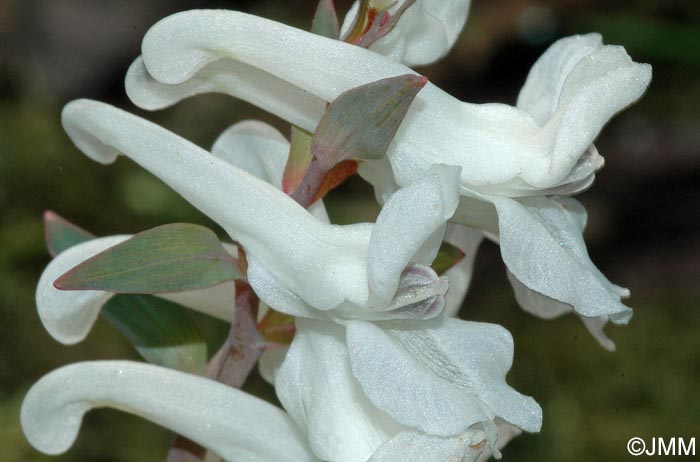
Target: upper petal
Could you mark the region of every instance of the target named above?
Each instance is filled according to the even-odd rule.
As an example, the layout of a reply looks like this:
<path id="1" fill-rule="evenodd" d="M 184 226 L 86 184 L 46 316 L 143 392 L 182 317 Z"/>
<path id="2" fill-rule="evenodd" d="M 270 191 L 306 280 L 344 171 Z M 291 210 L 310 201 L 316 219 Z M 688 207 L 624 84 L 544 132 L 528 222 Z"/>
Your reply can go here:
<path id="1" fill-rule="evenodd" d="M 365 49 L 322 37 L 265 19 L 237 12 L 196 10 L 176 14 L 160 21 L 149 30 L 143 42 L 143 59 L 148 73 L 161 83 L 174 85 L 189 81 L 214 62 L 225 58 L 232 60 L 235 66 L 242 65 L 250 66 L 272 75 L 326 102 L 332 101 L 342 92 L 380 79 L 413 73 L 409 68 Z M 518 159 L 526 156 L 537 126 L 529 115 L 506 105 L 470 105 L 459 102 L 428 82 L 418 95 L 388 153 L 399 184 L 404 185 L 419 178 L 432 164 L 441 163 L 469 167 L 462 170 L 462 182 L 481 185 L 504 182 L 517 175 L 521 169 Z M 276 98 L 272 98 L 263 107 L 308 131 L 314 131 L 317 120 L 305 124 L 302 120 L 290 118 L 286 110 L 277 110 Z M 522 159 L 522 165 L 531 166 L 537 159 Z M 540 146 L 530 146 L 535 158 Z"/>
<path id="2" fill-rule="evenodd" d="M 336 323 L 316 320 L 298 319 L 296 334 L 286 358 L 276 378 L 277 395 L 284 406 L 300 427 L 306 429 L 311 447 L 320 459 L 336 462 L 353 462 L 367 460 L 381 444 L 403 429 L 370 403 L 351 372 L 344 328 Z"/>
<path id="3" fill-rule="evenodd" d="M 603 45 L 598 33 L 561 39 L 550 47 L 534 65 L 518 99 L 518 107 L 531 113 L 544 128 L 539 138 L 543 142 L 553 140 L 551 164 L 548 170 L 541 172 L 541 179 L 533 178 L 534 185 L 543 181 L 551 184 L 553 179 L 559 181 L 566 177 L 579 158 L 592 143 L 602 128 L 614 115 L 640 98 L 650 83 L 651 77 L 651 66 L 633 62 L 622 46 Z"/>
<path id="4" fill-rule="evenodd" d="M 505 376 L 512 363 L 513 346 L 510 334 L 500 326 L 462 321 L 442 316 L 431 321 L 407 321 L 382 323 L 381 327 L 373 323 L 353 321 L 347 323 L 347 336 L 353 373 L 371 402 L 402 424 L 433 435 L 450 436 L 462 433 L 474 424 L 491 422 L 497 416 L 527 431 L 538 431 L 541 424 L 541 409 L 534 400 L 515 391 L 505 383 Z"/>
<path id="5" fill-rule="evenodd" d="M 316 461 L 292 420 L 280 409 L 266 402 L 231 387 L 200 377 L 155 366 L 125 361 L 101 361 L 81 363 L 63 367 L 45 376 L 31 388 L 22 405 L 21 416 L 22 427 L 27 438 L 34 447 L 48 454 L 59 454 L 67 450 L 75 441 L 84 414 L 91 409 L 101 407 L 113 407 L 150 420 L 190 439 L 230 461 L 243 460 L 259 462 L 300 461 Z"/>
<path id="6" fill-rule="evenodd" d="M 419 262 L 431 261 L 440 238 L 441 227 L 454 211 L 457 201 L 457 167 L 434 167 L 426 177 L 397 192 L 381 213 L 378 225 L 365 224 L 334 226 L 317 219 L 283 192 L 232 164 L 147 121 L 105 104 L 86 100 L 69 103 L 63 111 L 64 127 L 76 145 L 89 156 L 101 162 L 111 162 L 120 154 L 126 155 L 156 175 L 220 225 L 245 248 L 249 263 L 249 280 L 263 301 L 277 309 L 297 315 L 307 305 L 321 311 L 331 310 L 343 303 L 356 307 L 350 317 L 362 317 L 362 311 L 401 308 L 409 303 L 395 297 L 404 268 L 413 258 Z M 431 281 L 427 284 L 424 296 L 413 298 L 411 305 L 444 294 L 444 281 Z M 384 253 L 386 233 L 404 233 L 397 256 Z M 304 302 L 291 308 L 275 304 L 274 298 L 291 294 Z M 413 222 L 406 222 L 404 207 L 412 211 Z M 423 314 L 408 310 L 405 314 L 410 318 Z M 368 275 L 369 268 L 381 276 Z M 386 254 L 385 260 L 375 258 Z M 405 284 L 400 285 L 405 289 L 412 289 Z M 430 310 L 432 302 L 425 305 Z M 388 317 L 396 317 L 396 311 Z"/>
<path id="7" fill-rule="evenodd" d="M 541 196 L 515 199 L 490 196 L 498 212 L 500 245 L 503 259 L 511 273 L 525 286 L 550 298 L 572 306 L 577 313 L 585 317 L 608 316 L 615 323 L 627 323 L 633 311 L 620 302 L 621 297 L 627 295 L 627 291 L 609 282 L 590 260 L 582 234 L 586 218 L 585 211 L 580 203 L 570 198 L 561 197 L 553 198 Z M 561 314 L 559 307 L 556 312 L 548 311 L 555 315 Z"/>
<path id="8" fill-rule="evenodd" d="M 303 127 L 315 126 L 325 111 L 325 101 L 273 74 L 246 64 L 225 59 L 213 61 L 205 66 L 192 77 L 180 83 L 169 85 L 153 78 L 146 68 L 142 57 L 138 57 L 131 65 L 126 75 L 125 82 L 126 93 L 133 102 L 140 107 L 151 110 L 161 109 L 172 105 L 184 99 L 203 93 L 222 93 L 236 97 L 282 117 L 295 125 Z"/>
<path id="9" fill-rule="evenodd" d="M 432 262 L 436 255 L 443 236 L 446 222 L 455 212 L 459 199 L 459 167 L 444 165 L 436 165 L 431 168 L 426 176 L 407 187 L 400 189 L 391 196 L 382 209 L 373 228 L 369 246 L 368 269 L 370 287 L 374 295 L 387 304 L 396 291 L 402 273 L 410 261 L 427 266 Z"/>
<path id="10" fill-rule="evenodd" d="M 540 124 L 544 124 L 556 111 L 562 89 L 567 79 L 574 68 L 582 59 L 603 47 L 602 37 L 596 33 L 572 36 L 558 40 L 545 51 L 530 69 L 526 81 L 519 94 L 516 106 L 531 114 Z"/>

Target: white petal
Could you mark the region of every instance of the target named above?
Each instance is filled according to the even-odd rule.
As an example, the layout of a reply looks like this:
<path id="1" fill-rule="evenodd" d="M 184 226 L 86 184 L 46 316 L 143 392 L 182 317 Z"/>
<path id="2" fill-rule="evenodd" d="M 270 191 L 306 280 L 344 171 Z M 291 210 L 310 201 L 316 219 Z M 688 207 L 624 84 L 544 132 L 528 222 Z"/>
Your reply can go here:
<path id="1" fill-rule="evenodd" d="M 213 10 L 192 10 L 170 16 L 158 22 L 148 31 L 142 43 L 143 59 L 148 73 L 159 82 L 170 84 L 178 84 L 188 81 L 201 69 L 208 64 L 223 58 L 229 58 L 235 61 L 237 66 L 245 64 L 274 76 L 289 84 L 306 90 L 318 98 L 328 101 L 335 99 L 340 92 L 367 82 L 367 77 L 358 75 L 341 77 L 350 69 L 361 70 L 363 74 L 367 72 L 377 77 L 369 81 L 385 77 L 388 72 L 394 71 L 396 75 L 404 74 L 407 68 L 359 47 L 323 37 L 262 18 L 235 11 Z M 363 69 L 368 62 L 376 63 L 377 69 Z M 341 66 L 335 69 L 327 66 L 332 62 Z M 332 78 L 337 76 L 334 89 Z"/>
<path id="2" fill-rule="evenodd" d="M 442 316 L 430 321 L 417 321 L 386 322 L 379 325 L 361 321 L 349 321 L 347 327 L 347 335 L 353 373 L 372 403 L 387 413 L 399 423 L 436 436 L 450 436 L 462 433 L 477 423 L 492 422 L 495 417 L 499 417 L 527 431 L 538 431 L 541 424 L 541 409 L 534 400 L 515 391 L 505 383 L 505 376 L 512 363 L 513 347 L 511 335 L 500 326 L 480 323 L 472 323 Z"/>
<path id="3" fill-rule="evenodd" d="M 246 120 L 233 125 L 221 134 L 212 147 L 211 153 L 237 167 L 281 189 L 282 178 L 289 151 L 289 143 L 284 136 L 272 126 L 256 120 Z"/>
<path id="4" fill-rule="evenodd" d="M 585 326 L 591 334 L 600 344 L 602 346 L 609 351 L 615 351 L 616 347 L 615 343 L 602 331 L 609 321 L 609 316 L 588 317 L 580 316 Z"/>
<path id="5" fill-rule="evenodd" d="M 486 436 L 481 431 L 469 431 L 456 437 L 444 438 L 427 435 L 417 432 L 403 432 L 396 436 L 386 443 L 370 458 L 368 462 L 386 462 L 409 461 L 432 462 L 475 462 L 484 449 Z"/>
<path id="6" fill-rule="evenodd" d="M 248 394 L 211 380 L 155 366 L 125 361 L 103 361 L 80 363 L 64 367 L 45 376 L 31 388 L 22 405 L 21 421 L 24 432 L 31 444 L 41 451 L 50 454 L 59 454 L 67 450 L 75 441 L 84 414 L 91 409 L 101 407 L 113 407 L 145 418 L 187 437 L 228 460 L 243 460 L 260 462 L 299 461 L 314 461 L 297 427 L 282 410 Z"/>
<path id="7" fill-rule="evenodd" d="M 498 217 L 494 205 L 488 201 L 478 196 L 475 196 L 463 188 L 459 206 L 451 221 L 455 223 L 463 224 L 468 226 L 482 230 L 489 238 L 497 242 L 498 228 Z"/>
<path id="8" fill-rule="evenodd" d="M 514 290 L 516 300 L 521 307 L 526 311 L 534 315 L 544 319 L 552 319 L 567 313 L 574 312 L 574 308 L 570 305 L 548 297 L 527 287 L 508 271 L 507 276 Z M 608 315 L 593 317 L 579 316 L 588 330 L 599 343 L 606 349 L 610 351 L 615 351 L 615 343 L 604 334 L 603 329 L 609 320 Z"/>
<path id="9" fill-rule="evenodd" d="M 565 180 L 604 123 L 616 112 L 637 99 L 647 86 L 650 78 L 649 66 L 633 63 L 620 47 L 604 47 L 579 62 L 562 88 L 561 105 L 543 127 L 527 111 L 500 104 L 474 105 L 460 102 L 428 83 L 418 95 L 388 152 L 397 183 L 403 186 L 417 179 L 434 163 L 463 166 L 462 184 L 475 190 L 513 196 L 526 195 L 535 190 L 555 187 Z M 328 103 L 344 91 L 383 78 L 411 73 L 410 69 L 370 51 L 242 13 L 227 11 L 191 11 L 174 15 L 159 22 L 148 33 L 143 42 L 144 61 L 149 73 L 157 80 L 167 84 L 179 84 L 197 77 L 198 72 L 214 62 L 225 58 L 260 69 Z M 278 109 L 278 101 L 272 97 L 263 107 L 312 132 L 315 128 L 315 121 L 292 120 L 286 109 Z"/>
<path id="10" fill-rule="evenodd" d="M 537 195 L 574 195 L 584 191 L 591 187 L 595 179 L 595 173 L 604 166 L 604 159 L 599 153 L 594 145 L 590 145 L 577 162 L 566 177 L 556 186 L 541 190 Z"/>
<path id="11" fill-rule="evenodd" d="M 430 64 L 445 56 L 454 44 L 465 24 L 471 0 L 417 0 L 404 14 L 392 32 L 376 42 L 370 49 L 410 66 L 417 66 Z M 355 2 L 345 18 L 342 30 L 347 31 L 357 15 L 359 2 Z M 371 5 L 380 8 L 384 8 L 393 2 L 379 1 L 373 1 Z M 398 2 L 389 10 L 393 13 L 400 7 L 403 2 Z"/>
<path id="12" fill-rule="evenodd" d="M 464 257 L 458 264 L 448 270 L 445 274 L 449 281 L 449 288 L 445 296 L 445 315 L 456 317 L 462 305 L 472 278 L 474 262 L 478 248 L 484 237 L 483 231 L 471 227 L 454 224 L 448 224 L 445 237 L 445 241 L 457 247 L 465 253 Z"/>
<path id="13" fill-rule="evenodd" d="M 265 123 L 255 120 L 246 120 L 233 125 L 221 134 L 212 147 L 212 154 L 249 173 L 281 189 L 282 179 L 289 154 L 290 146 L 286 138 L 275 128 Z M 329 223 L 329 219 L 322 201 L 316 201 L 307 210 L 319 220 Z"/>
<path id="14" fill-rule="evenodd" d="M 402 272 L 409 262 L 413 262 L 424 265 L 429 265 L 435 257 L 444 233 L 444 227 L 447 220 L 453 215 L 459 201 L 459 167 L 435 165 L 424 178 L 398 191 L 391 196 L 380 212 L 370 238 L 368 268 L 370 288 L 376 296 L 386 304 L 394 296 Z"/>
<path id="15" fill-rule="evenodd" d="M 532 67 L 518 96 L 517 107 L 529 112 L 540 124 L 544 124 L 556 112 L 561 92 L 566 80 L 576 65 L 583 59 L 603 47 L 602 38 L 597 32 L 585 35 L 579 35 L 562 38 L 550 46 L 540 57 Z"/>
<path id="16" fill-rule="evenodd" d="M 555 300 L 573 306 L 576 313 L 586 317 L 609 316 L 612 322 L 620 324 L 627 323 L 633 311 L 621 303 L 620 298 L 626 291 L 610 283 L 595 266 L 588 256 L 582 234 L 586 216 L 581 204 L 570 198 L 554 198 L 539 196 L 529 198 L 513 199 L 490 196 L 498 211 L 501 254 L 510 272 L 522 283 L 529 288 Z"/>
<path id="17" fill-rule="evenodd" d="M 192 291 L 164 294 L 157 294 L 155 295 L 217 318 L 230 322 L 233 318 L 234 314 L 235 286 L 235 282 L 228 282 L 211 287 Z"/>
<path id="18" fill-rule="evenodd" d="M 569 37 L 556 42 L 535 64 L 519 98 L 518 106 L 530 112 L 543 127 L 542 139 L 554 139 L 550 169 L 542 176 L 564 178 L 611 117 L 640 98 L 648 86 L 651 78 L 651 66 L 633 62 L 622 46 L 603 46 L 599 34 Z"/>
<path id="19" fill-rule="evenodd" d="M 280 284 L 275 277 L 261 264 L 256 259 L 248 256 L 248 270 L 247 277 L 249 282 L 262 302 L 267 305 L 277 310 L 296 317 L 322 317 L 322 313 L 308 303 L 299 296 Z M 353 312 L 357 311 L 357 306 L 351 303 Z"/>
<path id="20" fill-rule="evenodd" d="M 265 380 L 272 385 L 274 385 L 278 373 L 283 363 L 289 349 L 287 346 L 282 348 L 274 348 L 263 351 L 258 364 L 259 371 L 264 380 Z"/>
<path id="21" fill-rule="evenodd" d="M 297 126 L 314 126 L 325 111 L 325 102 L 311 93 L 305 92 L 299 88 L 274 75 L 243 63 L 235 63 L 229 60 L 218 60 L 206 66 L 191 79 L 175 85 L 168 85 L 154 79 L 148 72 L 143 62 L 143 57 L 138 57 L 130 67 L 125 78 L 126 95 L 137 105 L 145 109 L 154 110 L 170 106 L 186 98 L 205 93 L 223 93 L 236 97 L 268 111 L 279 115 Z"/>
<path id="22" fill-rule="evenodd" d="M 507 271 L 507 277 L 513 289 L 516 300 L 521 308 L 529 313 L 546 320 L 550 320 L 574 311 L 572 306 L 549 297 L 531 289 L 518 280 L 510 271 Z"/>
<path id="23" fill-rule="evenodd" d="M 364 160 L 358 164 L 358 173 L 362 178 L 373 186 L 375 198 L 380 205 L 385 204 L 388 200 L 399 188 L 394 179 L 392 168 L 387 156 L 377 159 Z"/>
<path id="24" fill-rule="evenodd" d="M 314 320 L 298 319 L 296 334 L 285 361 L 276 378 L 276 388 L 278 396 L 285 408 L 300 427 L 307 430 L 310 444 L 316 456 L 323 460 L 338 462 L 353 462 L 367 460 L 381 444 L 403 429 L 375 407 L 368 401 L 351 372 L 344 328 L 336 323 Z"/>
<path id="25" fill-rule="evenodd" d="M 61 343 L 72 344 L 82 341 L 87 335 L 98 316 L 101 308 L 114 294 L 108 292 L 89 290 L 65 291 L 56 289 L 52 284 L 56 279 L 67 271 L 91 257 L 132 237 L 127 235 L 119 235 L 90 240 L 72 247 L 56 256 L 44 270 L 37 286 L 36 301 L 40 319 L 50 335 Z M 229 321 L 233 319 L 233 302 L 235 298 L 235 285 L 230 282 L 209 288 L 174 294 L 160 294 L 159 296 L 204 313 Z"/>

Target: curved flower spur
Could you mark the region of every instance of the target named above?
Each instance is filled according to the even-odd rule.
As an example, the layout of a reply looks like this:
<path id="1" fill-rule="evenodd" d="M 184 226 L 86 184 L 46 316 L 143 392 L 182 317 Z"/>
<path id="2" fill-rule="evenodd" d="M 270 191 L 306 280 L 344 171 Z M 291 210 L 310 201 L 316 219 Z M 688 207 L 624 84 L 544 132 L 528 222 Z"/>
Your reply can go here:
<path id="1" fill-rule="evenodd" d="M 276 462 L 287 460 L 295 462 L 317 462 L 300 430 L 284 411 L 251 395 L 205 378 L 156 366 L 127 361 L 97 361 L 73 364 L 51 372 L 34 385 L 23 402 L 21 416 L 23 431 L 33 446 L 47 454 L 60 454 L 69 448 L 77 436 L 83 415 L 92 408 L 110 406 L 141 416 L 188 437 L 229 461 Z"/>

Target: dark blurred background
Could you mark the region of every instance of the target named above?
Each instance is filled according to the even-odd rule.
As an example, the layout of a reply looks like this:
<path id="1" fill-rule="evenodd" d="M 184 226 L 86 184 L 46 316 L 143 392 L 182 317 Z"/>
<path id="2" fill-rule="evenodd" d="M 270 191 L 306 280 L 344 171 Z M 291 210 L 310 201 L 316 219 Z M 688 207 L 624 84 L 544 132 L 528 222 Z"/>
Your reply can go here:
<path id="1" fill-rule="evenodd" d="M 465 32 L 447 60 L 422 70 L 432 81 L 464 101 L 513 103 L 531 65 L 553 40 L 566 35 L 599 31 L 607 43 L 624 45 L 635 61 L 652 63 L 655 77 L 644 99 L 608 124 L 596 145 L 607 161 L 593 189 L 579 196 L 591 214 L 586 236 L 592 258 L 612 281 L 631 289 L 635 314 L 629 326 L 607 328 L 618 347 L 616 354 L 602 350 L 573 315 L 547 322 L 525 315 L 515 304 L 495 245 L 483 245 L 477 259 L 475 280 L 461 314 L 463 318 L 501 323 L 513 333 L 516 342 L 515 361 L 508 380 L 519 390 L 533 396 L 545 408 L 542 433 L 518 437 L 504 451 L 504 461 L 631 461 L 625 447 L 630 437 L 700 437 L 700 151 L 700 2 L 659 0 L 611 1 L 554 0 L 540 3 L 530 0 L 474 0 Z M 34 291 L 41 269 L 50 261 L 43 242 L 41 213 L 49 208 L 98 235 L 136 232 L 167 222 L 197 222 L 216 227 L 156 179 L 124 159 L 107 168 L 90 161 L 72 146 L 60 127 L 60 108 L 77 96 L 99 99 L 141 114 L 125 97 L 122 79 L 148 27 L 164 15 L 191 8 L 236 8 L 308 29 L 317 0 L 200 1 L 190 0 L 0 0 L 0 460 L 9 461 L 151 462 L 163 459 L 171 435 L 155 425 L 115 411 L 99 410 L 88 415 L 75 447 L 57 459 L 36 453 L 26 444 L 18 423 L 19 406 L 25 390 L 43 374 L 61 365 L 81 360 L 137 357 L 123 339 L 101 320 L 84 343 L 70 347 L 59 345 L 44 332 L 35 310 Z M 147 117 L 207 148 L 228 125 L 247 118 L 261 118 L 288 132 L 280 121 L 230 97 L 203 95 Z M 377 211 L 367 186 L 355 179 L 328 198 L 329 211 L 337 223 L 372 220 Z M 256 384 L 251 391 L 270 397 L 271 388 Z M 341 15 L 351 2 L 336 0 Z"/>

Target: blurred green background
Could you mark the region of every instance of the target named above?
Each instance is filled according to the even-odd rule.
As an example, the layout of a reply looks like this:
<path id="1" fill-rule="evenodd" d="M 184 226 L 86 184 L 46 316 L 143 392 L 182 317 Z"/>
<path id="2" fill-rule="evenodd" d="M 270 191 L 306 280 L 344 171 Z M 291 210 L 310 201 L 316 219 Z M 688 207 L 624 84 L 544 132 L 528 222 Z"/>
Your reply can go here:
<path id="1" fill-rule="evenodd" d="M 599 347 L 573 315 L 548 322 L 528 316 L 515 305 L 496 247 L 489 243 L 480 248 L 474 281 L 461 314 L 462 318 L 501 323 L 513 333 L 516 342 L 515 361 L 508 381 L 522 392 L 533 396 L 545 409 L 542 433 L 517 437 L 504 451 L 504 461 L 632 461 L 625 448 L 630 437 L 700 437 L 700 127 L 700 1 L 584 1 L 474 0 L 465 33 L 446 61 L 422 70 L 433 82 L 465 101 L 513 103 L 531 64 L 557 37 L 592 31 L 602 32 L 606 43 L 623 44 L 636 61 L 652 63 L 655 77 L 645 98 L 609 123 L 596 145 L 607 161 L 593 189 L 579 196 L 591 214 L 586 237 L 592 258 L 612 281 L 630 288 L 635 315 L 629 326 L 607 328 L 619 350 L 612 354 Z M 138 1 L 134 0 L 0 0 L 0 393 L 0 461 L 134 462 L 163 460 L 171 435 L 144 420 L 105 409 L 88 414 L 75 447 L 61 457 L 47 457 L 32 450 L 22 436 L 17 417 L 23 393 L 43 374 L 62 365 L 82 360 L 137 357 L 122 338 L 101 320 L 84 343 L 69 347 L 57 344 L 44 331 L 35 312 L 34 289 L 41 271 L 49 260 L 43 243 L 42 212 L 49 208 L 98 235 L 135 232 L 168 222 L 197 222 L 217 228 L 164 185 L 126 160 L 105 168 L 85 158 L 70 143 L 59 125 L 60 108 L 73 97 L 97 98 L 141 114 L 124 96 L 122 78 L 147 28 L 162 16 L 194 7 L 218 7 L 240 9 L 308 29 L 316 0 L 203 1 L 187 0 Z M 247 118 L 261 118 L 288 132 L 282 123 L 233 98 L 212 95 L 198 97 L 147 117 L 207 148 L 228 125 Z M 371 220 L 377 211 L 367 186 L 354 179 L 327 200 L 331 215 L 337 223 Z M 256 379 L 248 390 L 269 397 L 274 391 Z M 337 0 L 338 11 L 345 12 L 350 2 Z"/>

